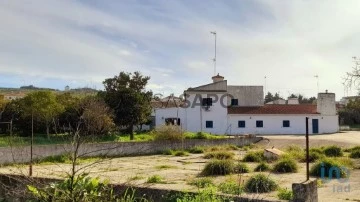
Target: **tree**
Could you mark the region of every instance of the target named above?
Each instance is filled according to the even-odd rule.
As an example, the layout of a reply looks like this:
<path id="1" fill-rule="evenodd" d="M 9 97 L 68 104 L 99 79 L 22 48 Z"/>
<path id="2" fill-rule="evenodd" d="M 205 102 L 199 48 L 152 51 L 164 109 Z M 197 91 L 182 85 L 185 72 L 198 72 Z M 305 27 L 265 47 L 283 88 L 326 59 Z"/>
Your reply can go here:
<path id="1" fill-rule="evenodd" d="M 23 115 L 27 117 L 33 116 L 38 120 L 43 123 L 45 123 L 47 136 L 50 138 L 50 127 L 56 117 L 60 115 L 63 112 L 64 108 L 62 105 L 57 102 L 55 94 L 50 91 L 36 91 L 38 92 L 33 92 L 29 94 L 24 98 L 23 102 L 24 106 L 21 107 L 25 110 Z"/>
<path id="2" fill-rule="evenodd" d="M 2 94 L 1 96 L 0 94 L 0 121 L 2 116 L 2 115 L 6 107 L 7 103 L 7 102 Z"/>
<path id="3" fill-rule="evenodd" d="M 360 59 L 356 57 L 353 57 L 354 66 L 352 67 L 352 71 L 348 72 L 346 72 L 344 79 L 343 77 L 343 82 L 344 86 L 348 87 L 349 88 L 354 87 L 352 86 L 358 87 L 360 83 L 359 84 L 360 78 Z"/>
<path id="4" fill-rule="evenodd" d="M 273 101 L 274 101 L 274 97 L 273 97 L 272 93 L 268 92 L 266 96 L 265 97 L 265 103 L 267 103 Z"/>
<path id="5" fill-rule="evenodd" d="M 139 72 L 130 73 L 120 72 L 120 74 L 111 78 L 106 79 L 103 83 L 105 88 L 105 92 L 100 92 L 100 96 L 104 98 L 105 102 L 113 109 L 115 116 L 115 124 L 121 127 L 123 126 L 127 128 L 127 131 L 130 135 L 130 139 L 133 140 L 133 129 L 134 125 L 139 125 L 144 123 L 148 121 L 148 119 L 151 114 L 151 107 L 150 103 L 152 98 L 152 91 L 146 91 L 145 88 L 150 78 L 151 77 L 144 76 Z"/>

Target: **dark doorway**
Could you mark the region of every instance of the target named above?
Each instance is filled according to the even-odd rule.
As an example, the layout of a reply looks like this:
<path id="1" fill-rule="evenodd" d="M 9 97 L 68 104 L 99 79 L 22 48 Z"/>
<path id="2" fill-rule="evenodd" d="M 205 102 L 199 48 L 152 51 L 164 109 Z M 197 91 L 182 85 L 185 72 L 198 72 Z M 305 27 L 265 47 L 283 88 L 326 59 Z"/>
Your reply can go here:
<path id="1" fill-rule="evenodd" d="M 180 125 L 181 123 L 180 122 L 180 118 L 166 118 L 165 121 L 166 125 Z"/>
<path id="2" fill-rule="evenodd" d="M 312 126 L 313 132 L 314 134 L 318 134 L 319 132 L 319 123 L 318 119 L 312 119 Z"/>

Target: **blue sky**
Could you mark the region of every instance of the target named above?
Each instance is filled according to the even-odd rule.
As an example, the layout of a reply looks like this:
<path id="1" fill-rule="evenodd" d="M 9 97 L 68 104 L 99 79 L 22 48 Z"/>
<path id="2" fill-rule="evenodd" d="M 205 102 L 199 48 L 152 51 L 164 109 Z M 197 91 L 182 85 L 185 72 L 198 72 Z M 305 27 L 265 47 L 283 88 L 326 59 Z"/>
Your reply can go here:
<path id="1" fill-rule="evenodd" d="M 360 33 L 360 1 L 327 1 L 323 0 L 309 1 L 241 0 L 243 1 L 219 0 L 196 1 L 190 0 L 156 0 L 151 1 L 139 0 L 92 0 L 70 1 L 47 0 L 29 1 L 0 1 L 0 87 L 15 87 L 32 84 L 38 86 L 62 89 L 67 85 L 73 88 L 88 86 L 101 89 L 103 80 L 122 71 L 132 72 L 137 70 L 151 77 L 148 88 L 157 93 L 171 93 L 180 94 L 184 89 L 210 82 L 213 74 L 213 37 L 209 32 L 216 30 L 218 42 L 217 72 L 224 76 L 231 85 L 264 85 L 267 75 L 267 91 L 278 92 L 286 98 L 290 93 L 301 93 L 307 96 L 315 96 L 317 92 L 316 79 L 313 75 L 319 75 L 320 91 L 328 90 L 337 94 L 337 99 L 344 95 L 342 76 L 353 67 L 352 56 L 359 56 Z M 349 94 L 357 92 L 350 89 Z"/>

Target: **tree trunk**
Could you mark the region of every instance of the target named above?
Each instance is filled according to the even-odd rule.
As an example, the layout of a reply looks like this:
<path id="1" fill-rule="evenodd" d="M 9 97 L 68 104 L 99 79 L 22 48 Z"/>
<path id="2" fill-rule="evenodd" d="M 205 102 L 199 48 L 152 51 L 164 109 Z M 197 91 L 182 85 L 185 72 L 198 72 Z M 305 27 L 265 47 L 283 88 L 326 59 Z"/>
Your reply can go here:
<path id="1" fill-rule="evenodd" d="M 50 139 L 50 124 L 48 123 L 47 122 L 46 127 L 47 138 Z"/>
<path id="2" fill-rule="evenodd" d="M 130 140 L 134 140 L 134 136 L 133 129 L 134 128 L 133 124 L 131 124 L 128 129 L 128 131 L 130 135 Z"/>

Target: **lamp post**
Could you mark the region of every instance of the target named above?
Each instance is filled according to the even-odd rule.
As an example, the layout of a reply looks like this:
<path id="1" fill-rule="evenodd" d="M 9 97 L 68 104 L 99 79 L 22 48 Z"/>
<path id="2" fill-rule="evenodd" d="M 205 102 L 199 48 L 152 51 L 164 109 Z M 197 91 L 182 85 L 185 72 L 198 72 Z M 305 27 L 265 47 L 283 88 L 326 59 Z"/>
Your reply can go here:
<path id="1" fill-rule="evenodd" d="M 214 35 L 215 43 L 215 54 L 213 59 L 214 65 L 214 75 L 216 75 L 216 55 L 217 49 L 216 51 L 217 47 L 217 42 L 216 44 L 217 36 L 216 38 L 217 34 L 216 31 L 211 31 L 210 33 Z"/>

